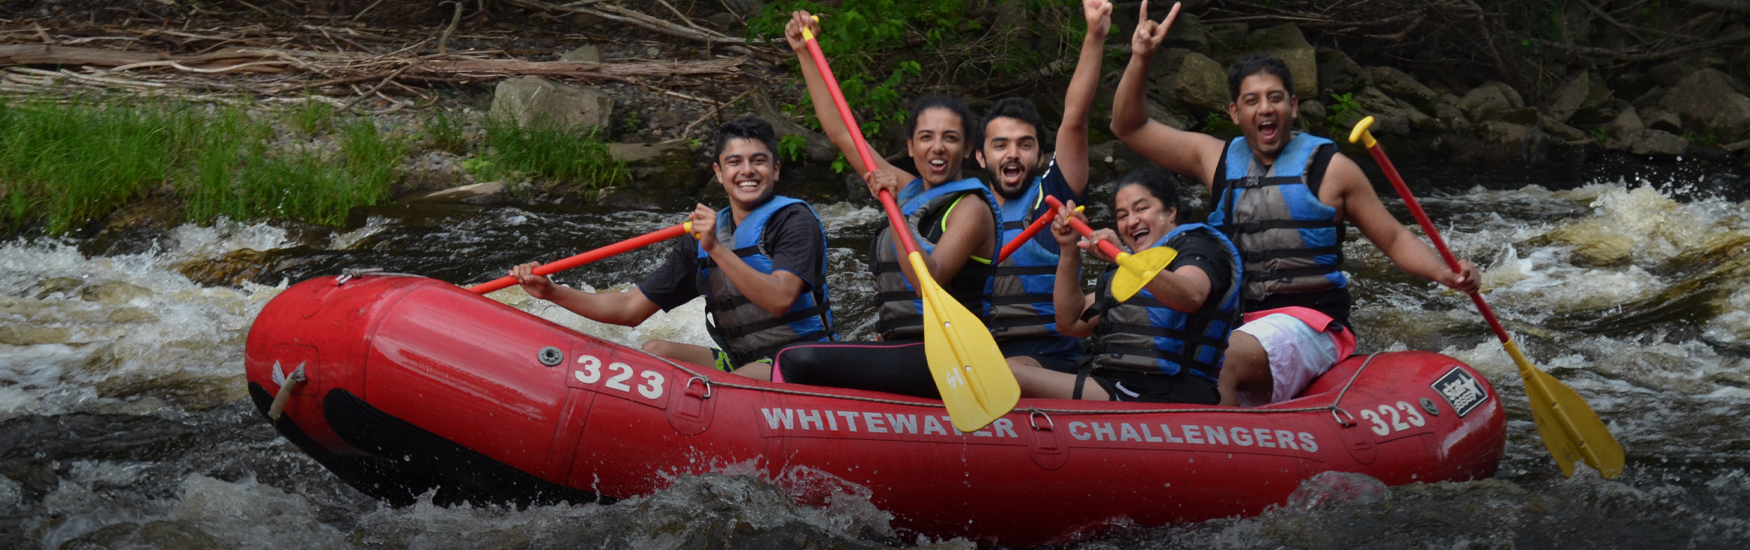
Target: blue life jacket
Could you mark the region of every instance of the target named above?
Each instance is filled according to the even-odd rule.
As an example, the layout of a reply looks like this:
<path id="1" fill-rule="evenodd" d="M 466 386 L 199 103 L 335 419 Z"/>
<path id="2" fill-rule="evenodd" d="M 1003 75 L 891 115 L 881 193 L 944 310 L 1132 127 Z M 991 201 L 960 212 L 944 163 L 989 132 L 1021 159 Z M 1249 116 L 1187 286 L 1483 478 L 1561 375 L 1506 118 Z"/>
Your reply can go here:
<path id="1" fill-rule="evenodd" d="M 1185 247 L 1181 238 L 1192 238 L 1193 232 L 1219 241 L 1230 255 L 1232 269 L 1226 288 L 1211 288 L 1211 294 L 1196 312 L 1188 314 L 1169 308 L 1160 302 L 1145 288 L 1128 300 L 1118 302 L 1111 292 L 1112 277 L 1117 267 L 1108 270 L 1101 278 L 1099 301 L 1084 316 L 1100 315 L 1101 319 L 1094 331 L 1095 342 L 1090 353 L 1094 368 L 1114 368 L 1143 372 L 1176 375 L 1185 367 L 1210 380 L 1217 380 L 1229 334 L 1240 323 L 1240 257 L 1232 243 L 1219 232 L 1204 224 L 1179 225 L 1154 245 L 1165 246 L 1178 242 L 1181 249 Z M 1170 271 L 1182 265 L 1185 257 L 1181 255 L 1165 269 Z"/>
<path id="2" fill-rule="evenodd" d="M 818 281 L 808 290 L 798 295 L 785 316 L 775 316 L 751 301 L 734 285 L 701 247 L 698 251 L 700 270 L 697 280 L 706 299 L 707 331 L 721 348 L 738 365 L 770 357 L 783 347 L 795 343 L 837 339 L 830 308 L 829 294 L 825 280 Z M 766 226 L 773 213 L 791 204 L 803 204 L 813 214 L 813 209 L 801 200 L 782 196 L 774 196 L 756 209 L 731 230 L 732 211 L 728 208 L 719 211 L 716 235 L 719 242 L 731 246 L 734 253 L 755 270 L 769 275 L 773 270 L 773 263 L 763 243 Z M 820 272 L 826 273 L 824 253 Z M 820 238 L 825 242 L 824 229 Z"/>
<path id="3" fill-rule="evenodd" d="M 1323 312 L 1346 325 L 1350 308 L 1347 276 L 1341 271 L 1345 225 L 1336 219 L 1337 210 L 1320 202 L 1318 195 L 1324 172 L 1336 150 L 1332 141 L 1300 132 L 1290 141 L 1271 166 L 1265 166 L 1253 156 L 1244 136 L 1230 141 L 1218 165 L 1214 190 L 1218 203 L 1209 216 L 1207 223 L 1221 231 L 1237 246 L 1244 264 L 1243 311 L 1255 311 L 1290 306 L 1306 306 Z"/>
<path id="4" fill-rule="evenodd" d="M 892 228 L 886 226 L 871 243 L 871 267 L 876 283 L 875 305 L 878 313 L 877 332 L 887 341 L 922 338 L 922 302 L 918 292 L 904 276 L 900 262 L 909 262 L 896 251 Z M 922 253 L 929 254 L 945 230 L 947 214 L 966 197 L 975 194 L 984 201 L 972 201 L 992 210 L 994 220 L 997 209 L 994 196 L 983 182 L 975 177 L 941 184 L 925 191 L 921 178 L 910 182 L 896 198 Z M 985 290 L 991 271 L 990 260 L 974 256 L 943 289 L 973 313 L 982 317 L 988 314 Z"/>
<path id="5" fill-rule="evenodd" d="M 986 289 L 992 309 L 989 326 L 998 343 L 1053 337 L 1068 338 L 1057 332 L 1053 296 L 1059 254 L 1054 240 L 1051 247 L 1042 246 L 1036 237 L 1027 241 L 995 267 Z M 998 222 L 1002 233 L 1000 243 L 1005 247 L 1020 235 L 1035 218 L 1033 214 L 1045 200 L 1040 178 L 1036 177 L 1023 195 L 1000 205 Z"/>

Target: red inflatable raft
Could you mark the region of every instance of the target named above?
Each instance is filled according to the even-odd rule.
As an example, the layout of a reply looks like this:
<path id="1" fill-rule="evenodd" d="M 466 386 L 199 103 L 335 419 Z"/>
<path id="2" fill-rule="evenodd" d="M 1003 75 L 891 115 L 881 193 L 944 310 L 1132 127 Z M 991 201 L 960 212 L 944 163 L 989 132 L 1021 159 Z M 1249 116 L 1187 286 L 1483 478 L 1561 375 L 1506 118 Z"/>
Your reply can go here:
<path id="1" fill-rule="evenodd" d="M 778 482 L 804 503 L 818 504 L 836 488 L 857 491 L 894 516 L 894 527 L 927 535 L 1031 546 L 1118 523 L 1157 525 L 1251 514 L 1282 504 L 1304 479 L 1325 471 L 1360 472 L 1392 484 L 1471 480 L 1493 475 L 1504 447 L 1504 412 L 1489 383 L 1467 365 L 1436 353 L 1402 352 L 1347 359 L 1293 400 L 1257 410 L 1023 399 L 1013 412 L 974 434 L 955 432 L 940 402 L 863 391 L 768 383 L 671 362 L 570 330 L 443 282 L 411 276 L 379 275 L 314 279 L 289 288 L 267 305 L 248 334 L 246 363 L 249 392 L 264 415 L 283 392 L 277 430 L 355 488 L 391 502 L 406 503 L 433 489 L 437 501 L 540 503 L 633 497 L 659 491 L 677 474 L 752 472 Z"/>

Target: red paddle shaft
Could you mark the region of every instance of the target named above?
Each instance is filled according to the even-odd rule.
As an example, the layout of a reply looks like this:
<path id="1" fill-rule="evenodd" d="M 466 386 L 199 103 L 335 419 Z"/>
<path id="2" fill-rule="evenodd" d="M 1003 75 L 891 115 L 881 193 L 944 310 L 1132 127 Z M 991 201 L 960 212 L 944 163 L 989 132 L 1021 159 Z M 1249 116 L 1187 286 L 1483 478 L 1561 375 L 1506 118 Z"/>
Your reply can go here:
<path id="1" fill-rule="evenodd" d="M 996 263 L 1000 263 L 1031 239 L 1044 227 L 1052 222 L 1057 214 L 1057 207 L 1054 206 L 1027 227 L 1014 239 L 1009 242 L 999 253 Z"/>
<path id="2" fill-rule="evenodd" d="M 804 27 L 804 37 L 811 56 L 854 143 L 866 174 L 875 170 L 876 166 L 874 158 L 844 97 L 836 79 L 812 33 Z M 895 233 L 895 238 L 900 241 L 908 255 L 917 252 L 916 245 L 905 221 L 891 195 L 887 190 L 883 188 L 878 195 Z"/>
<path id="3" fill-rule="evenodd" d="M 566 270 L 683 235 L 688 231 L 689 223 L 683 223 L 596 249 L 561 260 L 536 267 L 532 274 L 543 276 Z M 484 294 L 516 284 L 516 280 L 512 277 L 508 276 L 467 288 L 473 293 Z"/>
<path id="4" fill-rule="evenodd" d="M 1390 182 L 1394 187 L 1448 266 L 1455 274 L 1462 271 L 1457 259 L 1452 253 L 1432 222 L 1413 195 L 1400 175 L 1384 152 L 1382 147 L 1376 143 L 1367 149 L 1380 166 Z M 1469 296 L 1485 319 L 1491 330 L 1501 342 L 1506 342 L 1511 339 L 1498 319 L 1479 293 L 1471 292 Z"/>
<path id="5" fill-rule="evenodd" d="M 1109 260 L 1118 258 L 1123 252 L 1107 240 L 1096 240 L 1096 245 L 1101 253 L 1106 256 Z M 1093 239 L 1093 230 L 1079 219 L 1072 217 L 1067 221 L 1070 225 L 1086 238 Z M 1045 199 L 1055 212 L 1063 207 L 1063 203 L 1055 197 L 1047 195 Z"/>

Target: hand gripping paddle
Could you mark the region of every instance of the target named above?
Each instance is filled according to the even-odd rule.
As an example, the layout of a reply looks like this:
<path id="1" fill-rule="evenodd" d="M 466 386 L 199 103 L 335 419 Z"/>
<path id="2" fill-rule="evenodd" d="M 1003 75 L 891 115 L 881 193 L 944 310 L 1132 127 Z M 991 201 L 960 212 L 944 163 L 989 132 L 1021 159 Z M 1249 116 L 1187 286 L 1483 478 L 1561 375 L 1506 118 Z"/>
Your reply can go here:
<path id="1" fill-rule="evenodd" d="M 1576 462 L 1584 460 L 1606 478 L 1614 479 L 1619 476 L 1625 464 L 1624 450 L 1584 399 L 1568 386 L 1531 364 L 1511 338 L 1479 293 L 1468 294 L 1494 334 L 1514 361 L 1524 382 L 1537 430 L 1565 476 L 1571 477 Z M 1453 272 L 1461 271 L 1458 262 L 1395 168 L 1368 130 L 1374 120 L 1370 115 L 1357 123 L 1348 139 L 1352 143 L 1362 141 Z"/>
<path id="2" fill-rule="evenodd" d="M 896 239 L 902 244 L 913 269 L 923 304 L 925 349 L 928 365 L 955 428 L 962 432 L 975 432 L 1011 411 L 1020 397 L 1019 387 L 1002 353 L 979 317 L 948 296 L 931 275 L 891 194 L 883 188 L 879 195 Z M 872 155 L 812 32 L 805 26 L 802 31 L 810 53 L 867 170 L 874 170 L 876 165 Z"/>
<path id="3" fill-rule="evenodd" d="M 609 257 L 641 248 L 692 232 L 692 222 L 688 221 L 677 225 L 612 244 L 564 259 L 536 267 L 533 271 L 534 275 L 544 276 L 598 261 Z M 516 280 L 512 277 L 508 276 L 470 287 L 466 290 L 482 295 L 494 291 L 516 284 Z"/>
<path id="4" fill-rule="evenodd" d="M 1102 254 L 1119 265 L 1121 269 L 1114 275 L 1112 283 L 1114 297 L 1121 301 L 1128 300 L 1143 288 L 1161 271 L 1177 257 L 1177 251 L 1171 247 L 1161 246 L 1150 248 L 1136 254 L 1126 253 L 1108 241 L 1096 240 L 1097 247 Z M 1068 223 L 1083 236 L 1092 240 L 1093 230 L 1079 219 L 1070 218 Z M 1062 208 L 1063 204 L 1055 197 L 1049 195 L 1044 198 L 1054 210 Z"/>

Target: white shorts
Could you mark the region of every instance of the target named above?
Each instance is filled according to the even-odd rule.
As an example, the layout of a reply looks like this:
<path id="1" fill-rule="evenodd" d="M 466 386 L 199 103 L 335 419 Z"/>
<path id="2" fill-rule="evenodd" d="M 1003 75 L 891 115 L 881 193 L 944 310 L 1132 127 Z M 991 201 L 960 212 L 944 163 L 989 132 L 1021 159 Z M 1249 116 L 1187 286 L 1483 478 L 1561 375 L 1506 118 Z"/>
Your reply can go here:
<path id="1" fill-rule="evenodd" d="M 1333 335 L 1315 330 L 1297 318 L 1284 314 L 1270 314 L 1234 329 L 1249 334 L 1259 341 L 1267 356 L 1273 379 L 1273 390 L 1267 402 L 1255 394 L 1242 393 L 1237 396 L 1241 406 L 1250 407 L 1285 401 L 1297 395 L 1314 380 L 1335 365 L 1340 360 Z"/>

